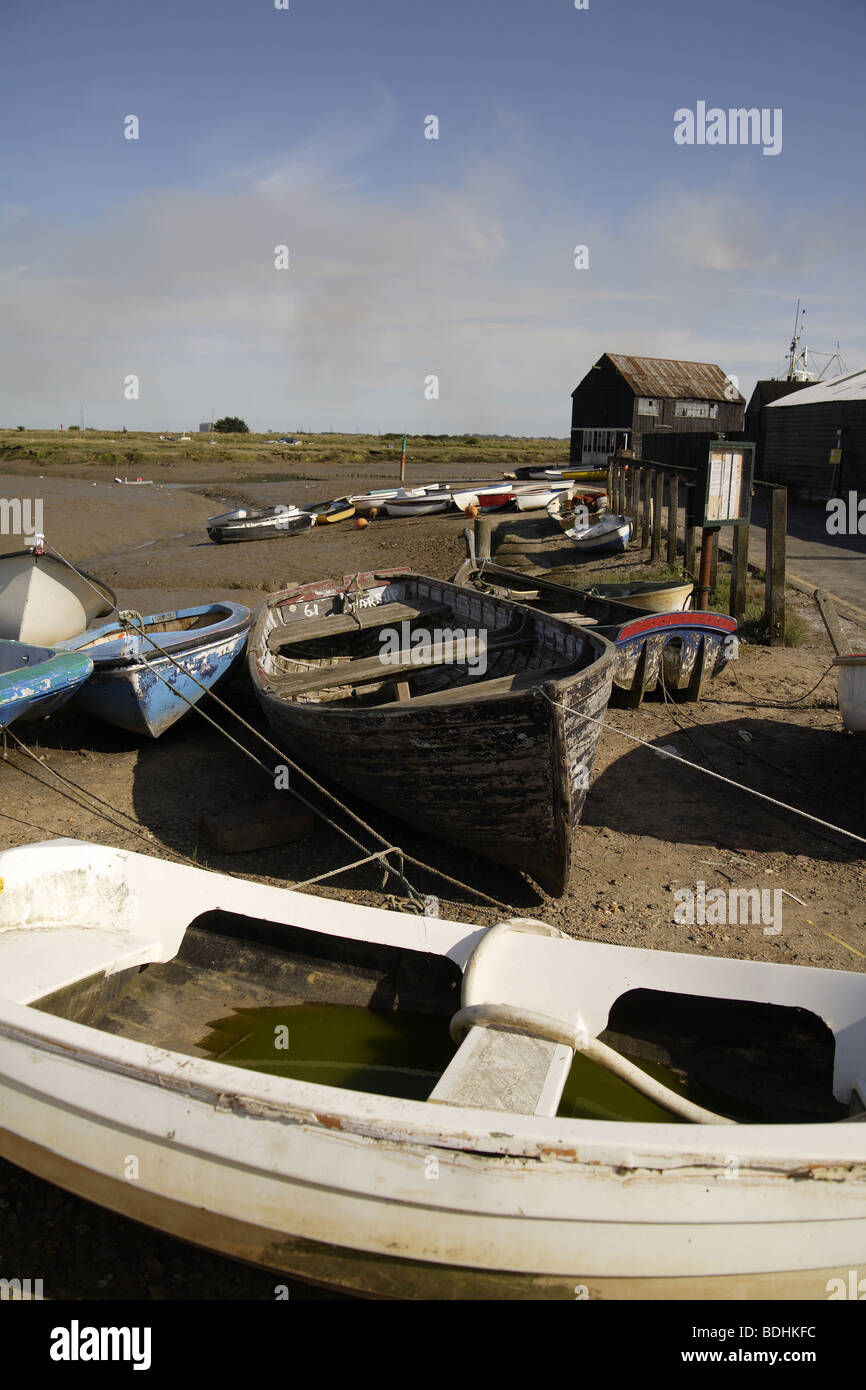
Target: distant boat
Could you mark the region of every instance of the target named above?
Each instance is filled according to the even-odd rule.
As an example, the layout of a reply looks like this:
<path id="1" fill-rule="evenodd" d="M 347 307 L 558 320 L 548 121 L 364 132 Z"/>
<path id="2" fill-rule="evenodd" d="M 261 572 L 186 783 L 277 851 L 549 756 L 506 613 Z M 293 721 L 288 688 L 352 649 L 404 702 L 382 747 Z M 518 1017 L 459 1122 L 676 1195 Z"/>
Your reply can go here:
<path id="1" fill-rule="evenodd" d="M 0 556 L 0 637 L 48 647 L 79 634 L 91 623 L 115 610 L 117 600 L 112 590 L 95 576 L 43 551 L 38 545 L 29 549 Z"/>
<path id="2" fill-rule="evenodd" d="M 577 481 L 598 482 L 605 481 L 607 477 L 607 470 L 603 468 L 594 468 L 576 469 L 565 467 L 546 467 L 539 464 L 515 468 L 513 476 L 518 479 L 551 480 L 557 481 L 572 480 Z"/>
<path id="3" fill-rule="evenodd" d="M 400 490 L 395 496 L 384 501 L 384 509 L 390 517 L 422 516 L 447 511 L 452 504 L 452 495 L 450 491 L 444 491 L 440 485 L 422 489 Z"/>
<path id="4" fill-rule="evenodd" d="M 838 702 L 844 726 L 849 731 L 856 734 L 866 734 L 866 653 L 850 653 L 835 656 L 833 665 L 838 668 Z"/>
<path id="5" fill-rule="evenodd" d="M 296 536 L 310 530 L 316 523 L 316 516 L 293 505 L 283 504 L 260 510 L 242 508 L 210 518 L 206 522 L 207 535 L 216 543 L 226 543 L 270 539 Z"/>
<path id="6" fill-rule="evenodd" d="M 252 882 L 106 846 L 56 839 L 0 852 L 0 1157 L 37 1177 L 161 1232 L 287 1276 L 357 1294 L 425 1300 L 707 1300 L 826 1300 L 832 1288 L 856 1300 L 862 1273 L 866 1208 L 863 1059 L 866 1054 L 866 977 L 864 973 L 574 939 L 542 921 L 505 919 L 490 927 L 368 906 Z"/>
<path id="7" fill-rule="evenodd" d="M 64 643 L 64 649 L 85 654 L 93 660 L 93 674 L 74 699 L 77 706 L 100 720 L 138 735 L 157 738 L 181 718 L 203 697 L 202 685 L 211 690 L 226 675 L 243 650 L 251 620 L 248 608 L 224 602 L 154 615 L 143 618 L 144 636 L 115 622 Z"/>
<path id="8" fill-rule="evenodd" d="M 316 525 L 332 524 L 349 519 L 355 514 L 356 509 L 354 503 L 347 497 L 307 505 L 301 510 L 314 516 Z"/>
<path id="9" fill-rule="evenodd" d="M 621 603 L 535 575 L 507 569 L 492 561 L 468 559 L 458 571 L 453 582 L 545 611 L 581 627 L 593 628 L 616 645 L 616 658 L 613 670 L 613 687 L 628 697 L 631 704 L 639 706 L 645 694 L 661 684 L 693 701 L 700 700 L 708 681 L 719 674 L 736 653 L 737 622 L 728 615 L 703 611 L 686 613 L 679 611 L 640 613 Z"/>
<path id="10" fill-rule="evenodd" d="M 0 729 L 7 728 L 16 720 L 21 722 L 51 714 L 70 699 L 88 678 L 93 670 L 93 662 L 86 656 L 9 640 L 0 640 Z"/>
<path id="11" fill-rule="evenodd" d="M 389 570 L 318 582 L 271 595 L 258 611 L 249 646 L 248 664 L 255 693 L 282 746 L 312 769 L 416 828 L 529 874 L 551 894 L 563 894 L 574 854 L 571 840 L 581 812 L 608 696 L 614 650 L 604 638 L 497 598 L 483 599 L 444 581 L 402 570 Z M 395 640 L 401 650 L 386 652 L 384 643 Z"/>
<path id="12" fill-rule="evenodd" d="M 153 480 L 146 480 L 142 478 L 134 479 L 115 477 L 114 480 L 115 484 L 131 486 L 148 486 L 153 485 Z"/>
<path id="13" fill-rule="evenodd" d="M 600 519 L 589 524 L 578 524 L 565 532 L 577 551 L 588 553 L 606 553 L 626 550 L 632 533 L 632 522 L 630 518 L 606 512 Z"/>

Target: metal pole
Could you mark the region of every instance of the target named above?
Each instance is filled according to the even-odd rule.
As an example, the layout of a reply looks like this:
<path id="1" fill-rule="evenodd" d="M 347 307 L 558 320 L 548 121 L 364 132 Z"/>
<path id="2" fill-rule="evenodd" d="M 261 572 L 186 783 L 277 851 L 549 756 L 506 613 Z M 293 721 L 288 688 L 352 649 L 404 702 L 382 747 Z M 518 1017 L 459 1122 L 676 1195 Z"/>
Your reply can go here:
<path id="1" fill-rule="evenodd" d="M 402 438 L 400 471 L 400 479 L 401 483 L 405 481 L 406 451 L 407 447 L 407 437 L 405 434 Z"/>

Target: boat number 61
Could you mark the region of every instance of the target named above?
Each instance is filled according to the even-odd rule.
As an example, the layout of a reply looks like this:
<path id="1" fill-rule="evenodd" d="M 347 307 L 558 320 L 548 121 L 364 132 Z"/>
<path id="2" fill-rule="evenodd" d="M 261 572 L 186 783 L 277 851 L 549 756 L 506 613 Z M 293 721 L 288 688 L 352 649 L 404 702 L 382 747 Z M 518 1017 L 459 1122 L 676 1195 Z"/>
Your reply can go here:
<path id="1" fill-rule="evenodd" d="M 304 613 L 306 617 L 313 617 L 318 615 L 318 603 L 306 603 L 304 606 Z"/>

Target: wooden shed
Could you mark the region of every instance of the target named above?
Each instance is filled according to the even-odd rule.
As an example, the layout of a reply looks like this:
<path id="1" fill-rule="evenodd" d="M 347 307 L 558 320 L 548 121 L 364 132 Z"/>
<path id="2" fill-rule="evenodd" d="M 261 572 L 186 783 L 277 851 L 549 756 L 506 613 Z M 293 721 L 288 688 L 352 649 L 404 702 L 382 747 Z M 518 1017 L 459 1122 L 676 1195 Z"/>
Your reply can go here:
<path id="1" fill-rule="evenodd" d="M 767 405 L 763 413 L 765 428 L 761 477 L 768 481 L 784 484 L 803 497 L 821 500 L 853 490 L 866 494 L 866 373 L 866 369 L 815 384 Z"/>
<path id="2" fill-rule="evenodd" d="M 627 356 L 604 352 L 572 394 L 571 463 L 586 466 L 604 466 L 609 456 L 619 449 L 630 449 L 640 459 L 643 434 L 662 431 L 727 433 L 742 430 L 745 399 L 718 365 L 680 360 Z"/>

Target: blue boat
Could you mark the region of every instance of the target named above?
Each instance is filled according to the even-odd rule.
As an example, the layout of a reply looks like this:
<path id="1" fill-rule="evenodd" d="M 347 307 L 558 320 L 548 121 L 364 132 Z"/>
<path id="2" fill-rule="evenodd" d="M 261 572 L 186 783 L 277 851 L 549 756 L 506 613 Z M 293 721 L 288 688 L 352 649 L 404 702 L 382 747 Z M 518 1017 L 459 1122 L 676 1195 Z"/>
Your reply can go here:
<path id="1" fill-rule="evenodd" d="M 39 718 L 56 710 L 74 695 L 84 684 L 93 670 L 93 661 L 87 656 L 10 640 L 1 640 L 0 645 L 0 729 L 5 729 L 14 722 Z"/>
<path id="2" fill-rule="evenodd" d="M 146 616 L 131 623 L 115 622 L 59 644 L 64 650 L 80 652 L 93 659 L 94 673 L 75 698 L 75 706 L 108 723 L 132 733 L 157 738 L 180 719 L 203 697 L 202 686 L 210 691 L 222 680 L 242 653 L 251 621 L 249 608 L 226 602 Z"/>

